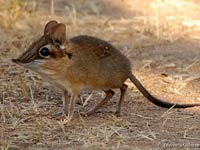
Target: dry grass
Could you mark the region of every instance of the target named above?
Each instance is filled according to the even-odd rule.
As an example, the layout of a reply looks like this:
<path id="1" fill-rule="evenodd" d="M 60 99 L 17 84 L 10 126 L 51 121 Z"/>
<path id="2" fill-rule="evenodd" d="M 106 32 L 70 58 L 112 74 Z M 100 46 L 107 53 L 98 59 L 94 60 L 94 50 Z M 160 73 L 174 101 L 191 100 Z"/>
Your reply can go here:
<path id="1" fill-rule="evenodd" d="M 54 5 L 50 5 L 52 1 L 40 1 L 0 0 L 0 103 L 0 146 L 2 150 L 35 149 L 130 149 L 138 150 L 143 149 L 160 149 L 164 143 L 180 144 L 189 143 L 199 144 L 200 126 L 199 108 L 194 108 L 183 110 L 176 110 L 172 109 L 166 110 L 144 102 L 144 98 L 137 92 L 131 83 L 127 82 L 130 87 L 123 108 L 123 117 L 117 118 L 113 114 L 119 94 L 118 91 L 112 102 L 98 113 L 89 117 L 81 117 L 80 112 L 92 106 L 96 102 L 101 99 L 103 95 L 100 91 L 93 91 L 92 94 L 87 91 L 83 91 L 80 97 L 82 101 L 87 100 L 81 105 L 77 105 L 76 112 L 73 120 L 70 122 L 66 116 L 55 118 L 51 115 L 62 108 L 61 99 L 61 91 L 44 82 L 39 76 L 12 63 L 10 60 L 16 57 L 25 50 L 32 41 L 42 34 L 45 23 L 52 18 L 64 22 L 68 26 L 67 36 L 71 37 L 80 34 L 89 34 L 109 41 L 125 53 L 130 59 L 133 65 L 136 74 L 145 86 L 154 94 L 165 99 L 182 103 L 192 103 L 199 102 L 199 88 L 200 54 L 199 50 L 200 44 L 197 40 L 199 37 L 200 24 L 198 20 L 199 2 L 194 0 L 188 1 L 180 0 L 166 1 L 152 0 L 144 1 L 132 0 L 122 1 L 118 0 L 102 1 L 98 0 L 90 1 L 79 0 L 75 1 L 70 0 L 66 1 L 60 0 L 54 1 Z"/>

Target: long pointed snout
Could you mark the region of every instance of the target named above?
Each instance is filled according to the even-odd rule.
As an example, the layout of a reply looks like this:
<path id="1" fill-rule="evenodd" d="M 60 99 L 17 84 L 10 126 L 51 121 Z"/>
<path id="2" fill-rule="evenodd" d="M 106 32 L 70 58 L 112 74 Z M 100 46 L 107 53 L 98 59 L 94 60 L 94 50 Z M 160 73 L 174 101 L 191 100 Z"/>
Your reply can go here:
<path id="1" fill-rule="evenodd" d="M 22 62 L 20 58 L 15 58 L 17 59 L 12 59 L 12 63 L 13 62 L 21 66 L 24 66 L 26 64 L 22 63 Z"/>
<path id="2" fill-rule="evenodd" d="M 37 53 L 33 53 L 36 51 L 32 51 L 28 50 L 26 51 L 22 54 L 22 55 L 15 59 L 12 59 L 13 62 L 18 64 L 22 65 L 32 62 L 34 59 L 35 61 L 36 56 L 37 58 Z"/>

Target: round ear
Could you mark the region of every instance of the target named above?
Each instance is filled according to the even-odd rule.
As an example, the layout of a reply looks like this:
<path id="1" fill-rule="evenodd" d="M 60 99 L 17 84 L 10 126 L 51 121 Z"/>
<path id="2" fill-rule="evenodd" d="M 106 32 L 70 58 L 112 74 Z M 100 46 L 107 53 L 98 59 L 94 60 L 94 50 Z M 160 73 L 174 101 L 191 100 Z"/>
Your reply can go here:
<path id="1" fill-rule="evenodd" d="M 46 24 L 46 25 L 44 29 L 44 35 L 48 35 L 52 27 L 53 27 L 58 24 L 57 21 L 53 20 L 52 20 L 50 21 Z"/>
<path id="2" fill-rule="evenodd" d="M 48 36 L 50 40 L 54 46 L 60 49 L 64 49 L 64 44 L 66 41 L 66 28 L 65 24 L 61 23 L 58 23 L 55 25 L 49 30 L 48 35 Z"/>

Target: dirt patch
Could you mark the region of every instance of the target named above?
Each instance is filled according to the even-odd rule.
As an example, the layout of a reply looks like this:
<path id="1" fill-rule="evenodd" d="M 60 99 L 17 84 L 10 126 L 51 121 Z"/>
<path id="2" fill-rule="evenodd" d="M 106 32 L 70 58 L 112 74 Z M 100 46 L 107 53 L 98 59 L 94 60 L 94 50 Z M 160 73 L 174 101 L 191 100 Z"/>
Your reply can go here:
<path id="1" fill-rule="evenodd" d="M 137 90 L 130 81 L 127 81 L 129 88 L 122 110 L 122 117 L 117 118 L 114 114 L 119 97 L 119 91 L 116 90 L 116 94 L 110 102 L 98 112 L 91 116 L 87 117 L 81 117 L 80 112 L 86 110 L 91 107 L 96 103 L 105 95 L 100 91 L 94 91 L 91 99 L 86 107 L 80 105 L 76 105 L 76 112 L 73 120 L 69 122 L 66 117 L 60 118 L 53 118 L 52 114 L 58 111 L 62 108 L 62 91 L 43 81 L 37 74 L 16 65 L 11 62 L 11 58 L 16 58 L 31 42 L 43 33 L 43 28 L 46 22 L 51 19 L 55 19 L 67 24 L 68 29 L 67 36 L 72 37 L 81 34 L 89 34 L 106 40 L 110 42 L 128 56 L 131 61 L 134 73 L 137 77 L 152 94 L 167 101 L 182 103 L 200 103 L 200 99 L 199 95 L 200 89 L 200 43 L 198 39 L 200 29 L 197 22 L 194 21 L 197 17 L 196 11 L 199 9 L 198 5 L 193 5 L 197 1 L 189 1 L 188 7 L 194 8 L 194 13 L 188 13 L 187 20 L 179 17 L 184 14 L 182 9 L 177 9 L 175 20 L 168 21 L 169 17 L 172 12 L 163 11 L 156 17 L 161 17 L 165 15 L 164 21 L 160 21 L 156 23 L 155 9 L 151 8 L 159 1 L 146 1 L 146 3 L 139 2 L 131 3 L 131 1 L 110 1 L 109 5 L 104 1 L 95 0 L 94 2 L 81 0 L 73 1 L 64 1 L 60 0 L 55 2 L 55 6 L 54 15 L 49 15 L 50 3 L 36 1 L 36 2 L 12 3 L 6 1 L 4 7 L 0 7 L 0 27 L 0 106 L 0 145 L 2 149 L 27 149 L 31 150 L 38 149 L 130 149 L 138 150 L 143 149 L 166 149 L 170 148 L 177 149 L 200 149 L 200 132 L 199 128 L 200 122 L 200 108 L 174 109 L 169 110 L 157 107 L 146 100 Z M 91 95 L 91 91 L 82 91 L 79 97 L 80 100 L 85 100 Z M 169 7 L 168 11 L 175 7 L 167 2 L 160 3 L 165 7 Z M 192 26 L 188 26 L 188 19 L 193 20 Z M 184 1 L 178 1 L 183 5 Z M 5 2 L 0 0 L 1 4 Z"/>

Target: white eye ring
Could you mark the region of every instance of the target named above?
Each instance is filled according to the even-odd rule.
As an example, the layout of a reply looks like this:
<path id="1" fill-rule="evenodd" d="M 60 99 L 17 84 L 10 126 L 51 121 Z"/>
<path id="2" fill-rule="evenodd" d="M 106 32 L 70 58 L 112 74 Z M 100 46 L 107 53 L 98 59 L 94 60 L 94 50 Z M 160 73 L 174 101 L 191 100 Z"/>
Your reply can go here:
<path id="1" fill-rule="evenodd" d="M 50 46 L 49 45 L 45 45 L 47 46 L 43 46 L 41 49 L 40 47 L 39 54 L 42 58 L 49 58 L 50 54 Z"/>

